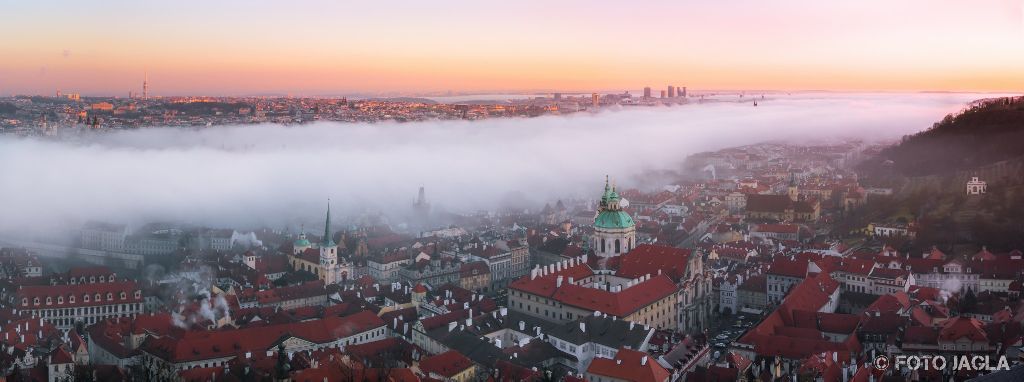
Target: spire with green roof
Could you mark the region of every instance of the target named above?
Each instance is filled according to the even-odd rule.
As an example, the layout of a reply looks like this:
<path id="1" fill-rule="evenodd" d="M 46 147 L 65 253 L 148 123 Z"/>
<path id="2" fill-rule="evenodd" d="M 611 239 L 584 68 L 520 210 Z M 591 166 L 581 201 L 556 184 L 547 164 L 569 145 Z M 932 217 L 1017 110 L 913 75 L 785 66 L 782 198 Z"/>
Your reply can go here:
<path id="1" fill-rule="evenodd" d="M 328 200 L 327 210 L 326 217 L 325 226 L 325 230 L 321 245 L 323 247 L 333 247 L 337 244 L 333 242 L 333 238 L 331 232 L 330 225 L 331 227 L 330 216 L 330 200 Z"/>
<path id="2" fill-rule="evenodd" d="M 623 229 L 635 226 L 633 219 L 626 212 L 622 210 L 619 204 L 620 197 L 616 190 L 616 188 L 610 181 L 606 175 L 606 180 L 605 191 L 601 199 L 600 207 L 598 209 L 594 225 L 597 228 L 614 229 Z"/>

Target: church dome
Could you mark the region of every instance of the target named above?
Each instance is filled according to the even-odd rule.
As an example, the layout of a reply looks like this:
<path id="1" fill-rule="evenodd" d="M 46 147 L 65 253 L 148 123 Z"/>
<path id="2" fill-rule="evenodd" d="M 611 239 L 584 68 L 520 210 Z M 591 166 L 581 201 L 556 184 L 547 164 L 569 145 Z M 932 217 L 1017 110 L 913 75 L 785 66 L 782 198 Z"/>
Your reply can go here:
<path id="1" fill-rule="evenodd" d="M 298 237 L 293 243 L 293 247 L 299 248 L 300 247 L 304 248 L 309 247 L 311 246 L 311 242 L 306 237 L 305 233 L 301 233 Z"/>
<path id="2" fill-rule="evenodd" d="M 594 228 L 612 229 L 621 229 L 634 227 L 635 223 L 627 212 L 620 210 L 604 210 L 599 213 L 595 219 Z"/>

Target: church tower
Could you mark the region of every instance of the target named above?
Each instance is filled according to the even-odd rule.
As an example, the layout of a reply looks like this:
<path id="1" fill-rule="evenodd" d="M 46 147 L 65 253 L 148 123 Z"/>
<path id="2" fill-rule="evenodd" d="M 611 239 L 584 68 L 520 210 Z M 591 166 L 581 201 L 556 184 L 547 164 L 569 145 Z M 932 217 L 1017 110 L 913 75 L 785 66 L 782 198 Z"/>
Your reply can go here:
<path id="1" fill-rule="evenodd" d="M 330 215 L 330 205 L 328 202 L 325 225 L 325 230 L 323 238 L 319 248 L 320 252 L 320 265 L 323 281 L 329 285 L 337 282 L 337 274 L 336 270 L 338 266 L 338 261 L 337 246 L 332 237 Z"/>
<path id="2" fill-rule="evenodd" d="M 593 248 L 595 254 L 602 257 L 612 257 L 621 255 L 626 253 L 636 246 L 635 239 L 635 223 L 628 213 L 622 210 L 621 199 L 614 186 L 610 184 L 606 176 L 605 189 L 597 210 L 594 223 L 594 234 L 591 238 L 590 248 Z"/>
<path id="3" fill-rule="evenodd" d="M 791 171 L 791 176 L 787 191 L 789 198 L 794 202 L 798 200 L 799 192 L 797 184 L 795 180 L 795 176 Z"/>

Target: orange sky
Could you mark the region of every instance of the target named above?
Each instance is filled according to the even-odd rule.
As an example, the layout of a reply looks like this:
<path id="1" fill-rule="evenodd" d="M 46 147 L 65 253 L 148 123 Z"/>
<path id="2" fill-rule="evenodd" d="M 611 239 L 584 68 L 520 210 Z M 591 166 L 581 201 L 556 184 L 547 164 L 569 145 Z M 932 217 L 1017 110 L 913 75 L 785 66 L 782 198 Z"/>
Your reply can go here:
<path id="1" fill-rule="evenodd" d="M 507 2 L 485 4 L 469 1 L 395 2 L 349 4 L 325 1 L 264 2 L 112 1 L 97 3 L 47 1 L 0 4 L 0 13 L 9 16 L 0 26 L 0 94 L 51 94 L 58 89 L 86 94 L 127 95 L 129 90 L 140 91 L 144 71 L 149 73 L 152 95 L 210 94 L 280 94 L 313 95 L 369 93 L 481 92 L 546 90 L 573 91 L 617 91 L 673 84 L 698 89 L 767 89 L 1024 91 L 1024 0 L 938 1 L 934 0 L 833 2 L 829 1 L 736 1 L 647 2 L 632 4 L 617 1 Z"/>

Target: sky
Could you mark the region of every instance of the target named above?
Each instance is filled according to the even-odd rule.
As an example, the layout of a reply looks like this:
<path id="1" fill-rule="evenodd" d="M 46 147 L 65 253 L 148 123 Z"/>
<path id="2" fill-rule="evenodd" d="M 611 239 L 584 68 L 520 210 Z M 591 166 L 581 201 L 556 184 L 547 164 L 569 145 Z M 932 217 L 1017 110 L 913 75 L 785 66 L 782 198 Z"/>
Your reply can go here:
<path id="1" fill-rule="evenodd" d="M 90 219 L 133 224 L 151 221 L 178 221 L 215 227 L 296 229 L 302 224 L 311 229 L 322 229 L 324 205 L 329 197 L 340 225 L 354 214 L 384 212 L 396 220 L 409 213 L 418 188 L 424 185 L 428 201 L 436 208 L 463 213 L 509 205 L 537 208 L 561 198 L 597 199 L 607 174 L 622 187 L 655 188 L 679 179 L 638 179 L 639 175 L 681 170 L 682 161 L 690 154 L 767 141 L 794 143 L 838 142 L 849 137 L 881 142 L 926 129 L 945 114 L 957 111 L 980 95 L 945 93 L 797 93 L 770 96 L 755 107 L 749 103 L 723 102 L 647 108 L 606 108 L 600 112 L 530 118 L 499 118 L 474 121 L 432 121 L 401 123 L 318 123 L 293 126 L 249 125 L 199 129 L 155 128 L 107 132 L 83 140 L 0 137 L 0 231 L 42 228 L 75 228 Z"/>
<path id="2" fill-rule="evenodd" d="M 952 1 L 948 0 L 776 1 L 517 1 L 513 2 L 437 1 L 101 1 L 0 0 L 0 94 L 53 94 L 57 90 L 92 95 L 127 96 L 129 91 L 141 91 L 142 78 L 148 72 L 151 95 L 266 95 L 427 94 L 452 92 L 607 91 L 674 85 L 698 89 L 750 89 L 868 91 L 1021 91 L 1024 81 L 1024 0 Z"/>

